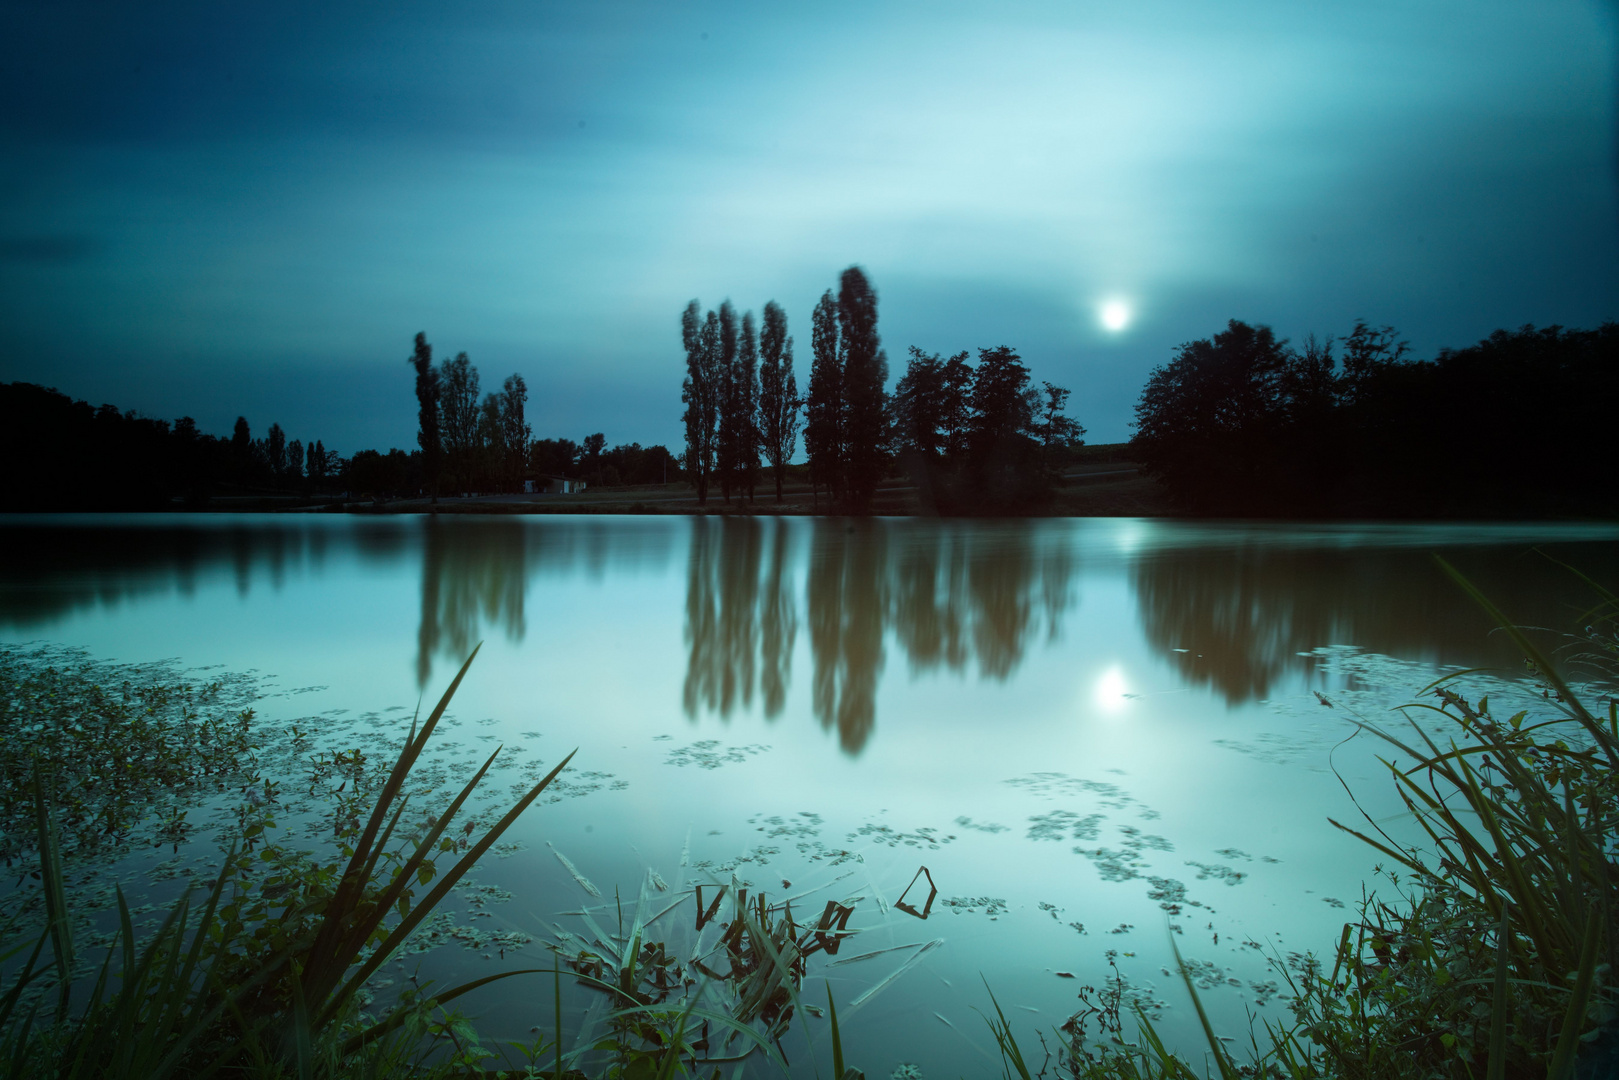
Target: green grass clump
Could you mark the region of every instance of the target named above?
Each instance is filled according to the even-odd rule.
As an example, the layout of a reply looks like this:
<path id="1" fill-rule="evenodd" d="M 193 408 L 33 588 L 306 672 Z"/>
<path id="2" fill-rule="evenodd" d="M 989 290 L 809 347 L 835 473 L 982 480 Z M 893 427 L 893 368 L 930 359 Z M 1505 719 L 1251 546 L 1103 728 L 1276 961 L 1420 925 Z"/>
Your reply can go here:
<path id="1" fill-rule="evenodd" d="M 56 816 L 39 763 L 32 770 L 31 799 L 47 923 L 0 1002 L 0 1077 L 123 1078 L 202 1077 L 222 1073 L 262 1077 L 415 1076 L 474 1066 L 489 1056 L 463 1019 L 445 1009 L 451 1001 L 496 980 L 537 972 L 509 971 L 441 991 L 408 993 L 378 1018 L 360 1011 L 365 984 L 501 835 L 569 763 L 570 753 L 476 840 L 450 836 L 449 827 L 497 758 L 497 749 L 444 810 L 411 823 L 405 784 L 473 660 L 470 656 L 430 715 L 411 732 L 375 798 L 363 828 L 341 846 L 341 858 L 326 866 L 296 853 L 251 848 L 265 822 L 254 821 L 197 908 L 184 896 L 154 933 L 138 944 L 128 905 L 118 892 L 119 927 L 99 969 L 85 969 L 75 953 L 64 893 Z"/>
<path id="2" fill-rule="evenodd" d="M 1209 1063 L 1197 1067 L 1167 1051 L 1149 1020 L 1138 1015 L 1139 1038 L 1130 1041 L 1117 996 L 1090 1003 L 1064 1030 L 1059 1065 L 1074 1080 L 1258 1076 L 1306 1080 L 1489 1080 L 1619 1075 L 1614 1043 L 1619 1037 L 1619 791 L 1614 768 L 1619 762 L 1619 599 L 1604 589 L 1572 656 L 1594 679 L 1577 692 L 1535 642 L 1447 565 L 1443 566 L 1516 642 L 1542 688 L 1549 716 L 1495 717 L 1487 698 L 1473 702 L 1454 688 L 1469 672 L 1454 673 L 1427 688 L 1433 699 L 1408 708 L 1414 735 L 1402 736 L 1370 724 L 1360 725 L 1398 753 L 1383 761 L 1426 841 L 1418 848 L 1395 841 L 1368 819 L 1367 832 L 1332 822 L 1387 855 L 1390 896 L 1367 895 L 1326 963 L 1276 964 L 1292 988 L 1292 1021 L 1252 1032 L 1249 1060 L 1239 1066 L 1213 1035 L 1184 966 L 1181 970 L 1209 1043 Z M 1594 694 L 1605 708 L 1587 705 Z"/>

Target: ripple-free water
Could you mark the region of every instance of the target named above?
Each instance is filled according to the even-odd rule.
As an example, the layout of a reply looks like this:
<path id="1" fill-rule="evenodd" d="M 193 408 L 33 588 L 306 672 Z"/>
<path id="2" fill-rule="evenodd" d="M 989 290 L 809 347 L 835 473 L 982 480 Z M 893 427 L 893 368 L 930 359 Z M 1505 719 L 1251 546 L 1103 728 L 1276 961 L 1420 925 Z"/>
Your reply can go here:
<path id="1" fill-rule="evenodd" d="M 0 574 L 0 639 L 67 644 L 104 659 L 258 671 L 261 724 L 307 723 L 340 742 L 358 729 L 401 737 L 420 698 L 435 700 L 470 648 L 485 643 L 440 738 L 463 755 L 505 746 L 485 807 L 493 810 L 532 773 L 579 749 L 554 799 L 535 805 L 446 907 L 438 934 L 391 971 L 451 980 L 550 963 L 540 942 L 589 931 L 581 910 L 610 923 L 645 895 L 656 913 L 695 883 L 739 881 L 812 917 L 829 900 L 854 900 L 859 937 L 811 961 L 806 1001 L 838 1000 L 847 1056 L 875 1077 L 911 1062 L 930 1078 L 999 1069 L 983 1018 L 991 986 L 1029 1052 L 1076 1008 L 1076 987 L 1105 980 L 1111 960 L 1182 1048 L 1200 1055 L 1186 992 L 1171 975 L 1170 935 L 1193 966 L 1220 1033 L 1246 1040 L 1246 1016 L 1285 1017 L 1285 986 L 1266 958 L 1331 948 L 1379 859 L 1326 821 L 1373 819 L 1398 834 L 1401 809 L 1370 737 L 1354 733 L 1353 716 L 1397 725 L 1397 707 L 1444 669 L 1500 666 L 1468 686 L 1527 695 L 1516 656 L 1430 559 L 1443 553 L 1521 622 L 1565 629 L 1592 598 L 1549 554 L 1609 583 L 1619 579 L 1619 529 L 1600 525 L 1258 525 L 1117 519 L 975 522 L 898 519 L 298 517 L 294 516 L 11 517 L 0 522 L 9 556 Z M 518 1039 L 551 1016 L 550 977 L 505 982 L 466 1003 L 487 1036 Z M 924 865 L 939 891 L 926 920 L 893 906 Z M 688 940 L 695 914 L 689 898 L 656 924 L 675 943 Z M 786 1044 L 797 1070 L 809 1071 L 800 1029 Z M 824 1020 L 810 1019 L 817 1057 L 829 1061 Z M 564 986 L 576 1021 L 594 995 Z M 926 878 L 906 898 L 920 909 Z"/>

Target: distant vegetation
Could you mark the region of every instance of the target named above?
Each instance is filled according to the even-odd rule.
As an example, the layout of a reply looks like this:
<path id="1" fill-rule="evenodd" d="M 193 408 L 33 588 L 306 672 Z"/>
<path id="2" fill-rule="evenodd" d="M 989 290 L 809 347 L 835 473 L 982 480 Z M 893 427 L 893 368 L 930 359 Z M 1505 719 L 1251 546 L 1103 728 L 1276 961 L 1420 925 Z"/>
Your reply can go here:
<path id="1" fill-rule="evenodd" d="M 217 498 L 295 501 L 337 498 L 430 496 L 443 492 L 520 492 L 526 480 L 555 476 L 586 480 L 590 485 L 656 484 L 680 479 L 679 461 L 664 447 L 630 443 L 607 448 L 604 433 L 588 434 L 579 444 L 565 438 L 534 439 L 524 416 L 528 391 L 520 374 L 507 378 L 500 391 L 479 398 L 480 374 L 464 352 L 434 367 L 425 335 L 418 335 L 412 361 L 418 364 L 418 398 L 423 394 L 422 361 L 427 369 L 432 417 L 423 429 L 432 450 L 363 449 L 346 459 L 317 440 L 289 439 L 277 422 L 256 438 L 246 417 L 238 417 L 228 438 L 203 433 L 191 416 L 168 422 L 103 404 L 99 408 L 51 389 L 27 383 L 0 384 L 0 452 L 10 465 L 0 477 L 0 507 L 11 510 L 150 510 L 205 506 Z"/>
<path id="2" fill-rule="evenodd" d="M 82 509 L 142 510 L 166 508 L 176 497 L 196 505 L 215 493 L 231 491 L 317 495 L 342 485 L 347 463 L 319 441 L 288 440 L 280 426 L 273 424 L 264 438 L 253 439 L 247 419 L 239 417 L 229 438 L 199 432 L 195 420 L 185 416 L 173 422 L 148 418 L 106 403 L 97 408 L 36 384 L 0 384 L 0 451 L 8 465 L 0 477 L 0 507 L 29 510 Z"/>
<path id="3" fill-rule="evenodd" d="M 841 274 L 837 296 L 827 289 L 812 314 L 812 364 L 806 396 L 798 398 L 785 314 L 773 301 L 765 306 L 764 334 L 756 340 L 751 312 L 742 316 L 740 327 L 729 301 L 705 314 L 694 299 L 682 315 L 682 340 L 688 366 L 683 391 L 687 470 L 702 504 L 714 484 L 728 504 L 733 490 L 753 500 L 762 453 L 771 466 L 780 503 L 784 470 L 793 453 L 802 406 L 804 446 L 812 490 L 826 493 L 829 508 L 869 514 L 880 481 L 906 475 L 917 486 L 923 511 L 953 514 L 1020 513 L 1047 507 L 1055 490 L 1056 466 L 1083 442 L 1084 428 L 1064 414 L 1070 391 L 1047 382 L 1035 390 L 1018 354 L 1009 347 L 981 348 L 976 368 L 963 351 L 946 360 L 912 346 L 906 373 L 891 396 L 886 390 L 888 361 L 877 331 L 877 293 L 861 269 L 852 266 Z"/>
<path id="4" fill-rule="evenodd" d="M 1295 349 L 1268 329 L 1232 320 L 1224 332 L 1180 346 L 1173 360 L 1153 371 L 1137 405 L 1134 451 L 1182 509 L 1199 514 L 1274 516 L 1436 516 L 1611 515 L 1619 510 L 1619 482 L 1612 467 L 1611 415 L 1619 394 L 1619 323 L 1584 332 L 1556 327 L 1501 330 L 1468 349 L 1442 350 L 1433 361 L 1415 361 L 1391 328 L 1375 329 L 1360 321 L 1341 342 L 1309 340 Z"/>
<path id="5" fill-rule="evenodd" d="M 808 389 L 800 394 L 786 312 L 772 300 L 759 323 L 727 302 L 706 313 L 694 299 L 682 314 L 684 454 L 634 442 L 608 447 L 604 433 L 535 439 L 525 418 L 528 390 L 520 374 L 482 396 L 479 372 L 464 352 L 436 364 L 424 333 L 411 354 L 418 405 L 418 448 L 336 454 L 318 440 L 289 439 L 278 423 L 258 438 L 242 416 L 228 437 L 203 433 L 189 416 L 170 423 L 26 383 L 0 384 L 0 450 L 11 465 L 0 479 L 0 507 L 13 510 L 156 509 L 262 500 L 378 499 L 512 493 L 559 478 L 583 480 L 592 488 L 688 483 L 703 507 L 714 492 L 726 506 L 755 503 L 758 486 L 809 488 L 815 510 L 872 514 L 879 485 L 911 487 L 905 502 L 923 513 L 979 515 L 1077 512 L 1055 498 L 1062 472 L 1079 461 L 1085 428 L 1066 414 L 1070 390 L 1034 379 L 1018 354 L 1005 345 L 942 357 L 911 346 L 905 373 L 888 393 L 888 359 L 877 332 L 877 292 L 859 267 L 849 267 L 813 309 Z M 1150 375 L 1138 401 L 1128 456 L 1153 478 L 1174 511 L 1193 515 L 1276 517 L 1508 517 L 1611 516 L 1619 512 L 1619 478 L 1612 468 L 1608 416 L 1619 395 L 1619 323 L 1585 331 L 1555 327 L 1497 331 L 1476 345 L 1416 361 L 1393 329 L 1358 322 L 1347 336 L 1292 345 L 1265 326 L 1234 321 L 1211 338 L 1187 342 Z M 1120 508 L 1078 506 L 1078 512 L 1157 513 L 1156 497 Z M 801 436 L 807 464 L 793 464 Z"/>

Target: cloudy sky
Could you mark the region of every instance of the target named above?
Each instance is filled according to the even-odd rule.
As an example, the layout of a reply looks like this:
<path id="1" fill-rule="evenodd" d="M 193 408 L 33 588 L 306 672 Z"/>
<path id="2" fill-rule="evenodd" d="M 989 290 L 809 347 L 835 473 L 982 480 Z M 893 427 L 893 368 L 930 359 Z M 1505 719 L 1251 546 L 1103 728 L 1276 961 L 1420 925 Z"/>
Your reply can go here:
<path id="1" fill-rule="evenodd" d="M 691 297 L 756 309 L 774 298 L 787 308 L 805 378 L 811 307 L 845 265 L 863 265 L 880 293 L 880 328 L 896 379 L 910 344 L 936 352 L 1011 344 L 1039 377 L 1067 385 L 1092 441 L 1123 440 L 1141 381 L 1179 342 L 1217 332 L 1229 317 L 1268 323 L 1290 337 L 1345 333 L 1358 316 L 1398 327 L 1422 356 L 1525 322 L 1588 326 L 1619 317 L 1619 188 L 1615 174 L 1617 6 L 1610 0 L 1308 3 L 1224 0 L 1016 3 L 387 2 L 87 3 L 9 0 L 0 10 L 8 61 L 0 70 L 0 374 L 226 433 L 238 413 L 341 450 L 415 444 L 410 339 L 424 329 L 440 354 L 467 350 L 489 389 L 515 370 L 528 380 L 535 434 L 674 444 L 681 439 L 679 312 Z M 1130 313 L 1117 331 L 1099 317 L 1110 300 Z"/>

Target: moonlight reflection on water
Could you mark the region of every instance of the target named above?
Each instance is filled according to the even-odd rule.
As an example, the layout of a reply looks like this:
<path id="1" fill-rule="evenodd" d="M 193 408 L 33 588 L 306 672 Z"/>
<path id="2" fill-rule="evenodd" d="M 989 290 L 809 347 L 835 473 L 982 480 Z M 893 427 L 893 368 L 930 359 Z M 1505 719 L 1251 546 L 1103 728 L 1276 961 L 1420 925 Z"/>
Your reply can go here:
<path id="1" fill-rule="evenodd" d="M 3 525 L 14 559 L 0 569 L 0 637 L 55 641 L 106 658 L 260 670 L 259 722 L 381 752 L 477 642 L 486 644 L 445 725 L 445 745 L 425 767 L 451 784 L 469 759 L 505 744 L 483 814 L 577 745 L 576 765 L 447 907 L 410 959 L 441 978 L 532 964 L 538 944 L 576 931 L 586 882 L 632 907 L 655 898 L 672 941 L 692 933 L 688 886 L 746 882 L 753 895 L 850 904 L 860 947 L 819 969 L 841 1003 L 861 999 L 848 1046 L 877 1068 L 900 1045 L 929 1073 L 949 1074 L 955 1054 L 984 1043 L 974 1022 L 984 976 L 1002 998 L 1058 1024 L 1073 1006 L 1074 983 L 1107 978 L 1110 953 L 1140 1001 L 1165 1006 L 1165 1031 L 1180 1031 L 1168 945 L 1171 932 L 1216 995 L 1216 1021 L 1238 1029 L 1245 1008 L 1282 1008 L 1265 956 L 1329 946 L 1373 860 L 1323 823 L 1346 808 L 1334 767 L 1374 814 L 1384 800 L 1370 746 L 1345 740 L 1352 714 L 1386 716 L 1442 667 L 1513 666 L 1516 660 L 1428 561 L 1440 550 L 1522 622 L 1561 626 L 1585 601 L 1577 581 L 1528 550 L 1537 545 L 1603 581 L 1619 578 L 1618 532 L 1598 526 L 1260 526 L 1142 521 L 968 521 L 713 518 L 190 518 L 12 519 Z M 480 1005 L 496 1036 L 531 1026 L 532 1001 L 519 995 Z M 894 905 L 924 864 L 940 892 L 925 924 Z M 935 1013 L 954 1025 L 941 1043 Z"/>

